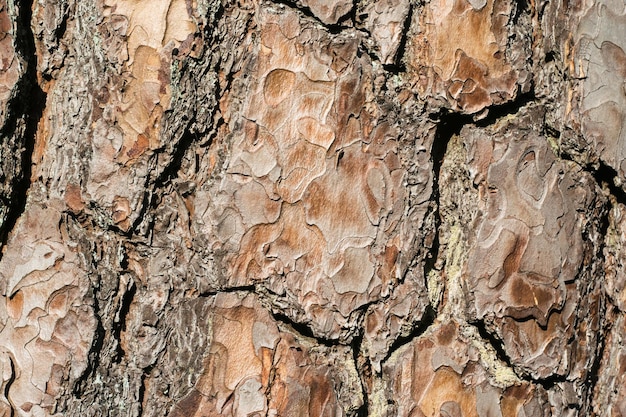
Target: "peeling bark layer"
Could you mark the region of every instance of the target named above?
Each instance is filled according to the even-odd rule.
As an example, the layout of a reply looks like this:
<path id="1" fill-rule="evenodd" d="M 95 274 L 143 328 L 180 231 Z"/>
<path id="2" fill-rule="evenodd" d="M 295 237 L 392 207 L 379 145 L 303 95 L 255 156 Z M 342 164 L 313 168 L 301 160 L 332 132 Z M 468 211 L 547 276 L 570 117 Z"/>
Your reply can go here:
<path id="1" fill-rule="evenodd" d="M 507 0 L 347 1 L 70 0 L 0 3 L 0 415 L 161 416 L 626 416 L 625 363 L 626 262 L 625 73 L 626 8 L 616 2 L 591 1 L 515 2 Z"/>

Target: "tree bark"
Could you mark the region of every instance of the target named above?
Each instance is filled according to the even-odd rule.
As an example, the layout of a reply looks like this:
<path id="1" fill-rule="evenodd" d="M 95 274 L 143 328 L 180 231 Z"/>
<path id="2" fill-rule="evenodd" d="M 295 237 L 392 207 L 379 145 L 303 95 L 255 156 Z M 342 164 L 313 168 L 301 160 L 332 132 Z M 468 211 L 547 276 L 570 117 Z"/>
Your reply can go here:
<path id="1" fill-rule="evenodd" d="M 620 1 L 406 0 L 81 0 L 0 0 L 0 415 L 11 416 L 547 416 L 626 416 L 626 184 L 626 10 Z"/>

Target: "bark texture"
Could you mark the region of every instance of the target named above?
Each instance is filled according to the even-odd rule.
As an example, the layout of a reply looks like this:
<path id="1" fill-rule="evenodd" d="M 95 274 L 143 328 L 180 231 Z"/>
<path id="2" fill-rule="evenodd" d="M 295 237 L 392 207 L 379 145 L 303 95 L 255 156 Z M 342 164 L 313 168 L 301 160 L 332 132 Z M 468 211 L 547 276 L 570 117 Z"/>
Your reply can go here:
<path id="1" fill-rule="evenodd" d="M 33 0 L 0 2 L 0 416 L 497 416 L 626 416 L 626 6 L 620 1 L 598 0 L 376 0 Z"/>

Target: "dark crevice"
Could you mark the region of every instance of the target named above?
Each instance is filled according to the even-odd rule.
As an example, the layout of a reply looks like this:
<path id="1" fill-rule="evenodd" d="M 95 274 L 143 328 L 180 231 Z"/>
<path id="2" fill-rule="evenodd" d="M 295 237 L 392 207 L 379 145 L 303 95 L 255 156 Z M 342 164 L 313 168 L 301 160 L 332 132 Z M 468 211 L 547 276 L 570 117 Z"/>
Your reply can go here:
<path id="1" fill-rule="evenodd" d="M 353 22 L 356 14 L 356 9 L 353 4 L 352 9 L 347 13 L 339 18 L 337 24 L 327 24 L 321 21 L 312 11 L 308 6 L 300 5 L 296 1 L 286 0 L 271 0 L 272 3 L 278 4 L 297 10 L 305 16 L 310 18 L 327 29 L 330 34 L 338 34 L 347 29 L 351 28 L 350 26 L 341 24 L 347 21 Z"/>
<path id="2" fill-rule="evenodd" d="M 282 313 L 271 312 L 271 314 L 275 320 L 282 323 L 291 329 L 296 333 L 308 338 L 315 340 L 319 344 L 324 346 L 331 347 L 339 345 L 339 341 L 315 335 L 312 329 L 307 325 L 303 323 L 296 322 L 286 315 Z"/>
<path id="3" fill-rule="evenodd" d="M 590 316 L 599 318 L 598 328 L 595 332 L 597 338 L 595 355 L 586 375 L 584 385 L 587 390 L 586 395 L 586 403 L 591 410 L 593 407 L 593 398 L 596 387 L 600 377 L 600 370 L 606 346 L 606 337 L 611 334 L 615 318 L 621 314 L 616 306 L 612 304 L 609 296 L 602 288 L 597 305 L 597 310 L 589 312 Z M 599 231 L 599 235 L 603 238 L 600 247 L 597 252 L 600 256 L 599 263 L 601 270 L 607 261 L 605 251 L 607 243 L 607 238 L 611 224 L 609 213 L 614 202 L 607 199 L 601 220 Z M 614 180 L 617 173 L 609 171 L 600 173 L 601 178 L 595 177 L 596 182 L 601 183 L 610 179 Z M 618 186 L 615 190 L 610 190 L 617 200 L 622 199 L 622 204 L 624 201 L 624 192 Z M 588 236 L 588 230 L 583 236 L 584 241 L 593 241 Z M 622 196 L 616 196 L 614 192 L 619 192 Z M 614 183 L 610 186 L 616 186 Z"/>
<path id="4" fill-rule="evenodd" d="M 118 317 L 113 321 L 112 330 L 112 337 L 117 342 L 115 355 L 112 359 L 112 362 L 119 364 L 122 360 L 126 353 L 121 345 L 121 333 L 127 330 L 126 323 L 127 317 L 132 303 L 136 295 L 137 287 L 133 280 L 130 286 L 122 296 L 118 313 Z"/>
<path id="5" fill-rule="evenodd" d="M 441 114 L 435 115 L 435 120 L 438 124 L 431 151 L 431 156 L 433 163 L 433 190 L 438 204 L 440 195 L 439 190 L 439 180 L 441 168 L 447 151 L 448 144 L 452 137 L 460 134 L 462 128 L 466 125 L 474 123 L 471 115 L 443 111 Z"/>
<path id="6" fill-rule="evenodd" d="M 145 397 L 145 389 L 146 391 L 145 382 L 146 378 L 148 374 L 150 373 L 146 370 L 145 369 L 140 378 L 140 383 L 137 394 L 137 416 L 142 416 L 143 414 L 144 404 L 143 404 Z"/>
<path id="7" fill-rule="evenodd" d="M 9 379 L 4 382 L 5 385 L 3 394 L 5 398 L 9 403 L 10 407 L 9 408 L 9 413 L 7 417 L 12 417 L 15 415 L 15 411 L 13 403 L 9 395 L 10 389 L 16 379 L 16 372 L 14 363 L 12 355 L 8 355 L 8 359 L 10 375 Z"/>
<path id="8" fill-rule="evenodd" d="M 213 290 L 201 292 L 196 295 L 199 297 L 208 297 L 215 296 L 221 293 L 229 293 L 244 292 L 255 293 L 256 289 L 255 285 L 246 285 L 244 286 L 225 287 L 217 290 Z"/>
<path id="9" fill-rule="evenodd" d="M 106 333 L 103 323 L 103 312 L 100 306 L 100 300 L 97 294 L 100 292 L 99 279 L 93 279 L 92 274 L 99 268 L 93 258 L 89 259 L 82 258 L 82 265 L 91 265 L 91 272 L 88 272 L 90 282 L 89 293 L 84 297 L 91 302 L 93 317 L 95 321 L 95 327 L 94 332 L 89 350 L 87 354 L 86 366 L 82 372 L 72 383 L 71 387 L 68 387 L 68 391 L 71 389 L 74 399 L 80 400 L 91 386 L 96 372 L 100 366 L 104 345 Z M 93 228 L 97 226 L 93 224 L 86 224 L 88 218 L 82 213 L 78 216 L 70 212 L 64 212 L 60 222 L 59 229 L 65 228 L 68 235 L 72 241 L 78 242 L 81 248 L 79 253 L 90 253 L 93 257 L 95 243 L 90 242 L 85 249 L 80 237 L 75 236 L 72 230 L 76 227 L 83 229 L 90 227 Z M 65 403 L 61 406 L 67 407 L 68 398 Z"/>
<path id="10" fill-rule="evenodd" d="M 357 409 L 355 415 L 358 417 L 368 417 L 369 415 L 369 400 L 366 389 L 365 389 L 362 381 L 361 380 L 362 392 L 363 400 L 363 404 Z"/>
<path id="11" fill-rule="evenodd" d="M 315 340 L 318 344 L 329 347 L 346 345 L 338 340 L 316 335 L 312 328 L 308 325 L 297 321 L 285 314 L 280 312 L 275 312 L 274 309 L 268 306 L 267 308 L 274 319 L 286 325 L 296 333 L 311 339 Z M 259 285 L 258 287 L 254 287 L 255 293 L 269 295 L 272 297 L 281 297 L 280 295 L 263 285 Z M 270 301 L 269 304 L 271 305 L 275 304 Z"/>
<path id="12" fill-rule="evenodd" d="M 93 312 L 96 322 L 96 326 L 90 350 L 88 354 L 87 367 L 80 377 L 75 382 L 73 388 L 73 393 L 76 399 L 80 400 L 88 387 L 92 382 L 92 378 L 100 365 L 100 355 L 102 352 L 106 333 L 102 323 L 101 313 L 99 305 L 99 301 L 97 297 L 95 288 L 92 285 L 93 297 Z"/>
<path id="13" fill-rule="evenodd" d="M 131 227 L 126 232 L 116 227 L 109 227 L 110 230 L 119 235 L 132 240 L 133 234 L 140 234 L 139 231 L 142 222 L 146 220 L 146 214 L 148 210 L 157 206 L 157 193 L 152 191 L 157 191 L 155 186 L 155 190 L 151 190 L 151 187 L 145 186 L 143 196 L 138 215 Z M 153 228 L 154 219 L 150 217 L 150 226 L 147 230 L 152 230 Z M 148 182 L 150 178 L 146 178 L 146 182 Z"/>
<path id="14" fill-rule="evenodd" d="M 545 378 L 533 378 L 529 376 L 525 379 L 539 385 L 547 391 L 552 390 L 553 388 L 561 383 L 567 382 L 567 376 L 563 375 L 558 375 L 554 374 L 549 376 Z"/>
<path id="15" fill-rule="evenodd" d="M 547 63 L 554 61 L 557 61 L 556 51 L 550 51 L 545 54 L 544 62 Z"/>
<path id="16" fill-rule="evenodd" d="M 178 173 L 182 165 L 186 153 L 196 141 L 197 137 L 191 133 L 189 127 L 193 124 L 193 119 L 188 121 L 187 125 L 180 139 L 174 146 L 170 162 L 160 173 L 154 180 L 153 187 L 146 183 L 145 189 L 155 191 L 152 193 L 148 192 L 144 193 L 144 198 L 141 205 L 141 209 L 138 215 L 128 233 L 124 233 L 120 230 L 115 230 L 119 234 L 128 235 L 127 237 L 132 236 L 132 233 L 137 231 L 143 221 L 145 221 L 145 215 L 147 211 L 158 206 L 157 190 L 162 188 L 174 179 L 178 177 Z M 148 177 L 147 182 L 151 181 Z"/>
<path id="17" fill-rule="evenodd" d="M 511 369 L 517 374 L 510 358 L 506 352 L 504 348 L 503 342 L 487 330 L 486 323 L 482 320 L 469 323 L 477 329 L 481 338 L 485 341 L 495 350 L 497 358 L 506 364 L 507 367 Z"/>
<path id="18" fill-rule="evenodd" d="M 144 230 L 149 234 L 152 229 L 153 221 L 145 215 L 160 204 L 160 191 L 178 177 L 186 154 L 195 143 L 203 147 L 210 147 L 220 126 L 224 122 L 222 118 L 215 120 L 218 109 L 217 104 L 208 107 L 196 99 L 196 105 L 206 107 L 208 115 L 206 119 L 209 123 L 205 130 L 201 132 L 197 129 L 204 124 L 197 120 L 192 110 L 198 111 L 198 107 L 191 109 L 188 113 L 178 114 L 172 111 L 167 111 L 165 120 L 161 125 L 163 132 L 167 132 L 168 125 L 178 126 L 173 133 L 169 133 L 170 137 L 181 137 L 178 141 L 167 140 L 163 142 L 171 145 L 171 153 L 168 164 L 154 177 L 148 176 L 144 187 L 146 191 L 137 216 L 128 233 L 133 234 L 141 234 L 142 225 L 148 219 L 148 227 Z M 185 56 L 179 56 L 180 51 L 176 48 L 172 53 L 176 63 L 182 66 L 180 70 L 179 81 L 185 79 L 191 75 L 195 78 L 203 78 L 216 69 L 220 64 L 211 61 L 209 66 L 198 68 L 196 58 Z M 213 21 L 206 24 L 196 36 L 203 36 L 206 45 L 219 44 L 219 40 L 213 36 L 213 27 L 210 23 L 216 24 L 220 22 L 225 12 L 225 8 L 220 4 Z M 153 157 L 155 162 L 158 166 L 160 156 L 164 154 L 167 158 L 169 148 L 158 150 Z M 223 92 L 218 82 L 214 90 L 215 103 L 219 102 Z M 224 90 L 228 90 L 233 80 L 233 75 L 229 73 L 227 77 L 227 85 Z M 205 132 L 212 128 L 211 132 L 208 136 Z M 176 104 L 172 104 L 172 109 L 176 108 Z"/>
<path id="19" fill-rule="evenodd" d="M 161 172 L 155 180 L 155 185 L 158 189 L 163 186 L 173 179 L 177 178 L 180 169 L 186 153 L 193 143 L 197 140 L 197 136 L 190 131 L 189 127 L 185 129 L 183 134 L 174 147 L 174 150 L 171 156 L 171 161 Z M 188 121 L 188 126 L 193 125 L 194 119 Z"/>
<path id="20" fill-rule="evenodd" d="M 429 118 L 438 125 L 436 140 L 442 141 L 447 141 L 454 135 L 458 135 L 463 126 L 472 124 L 480 128 L 484 128 L 494 124 L 504 117 L 517 114 L 524 106 L 533 103 L 536 99 L 534 89 L 524 93 L 518 94 L 516 98 L 502 104 L 490 106 L 485 109 L 486 113 L 484 117 L 477 118 L 478 114 L 467 114 L 443 108 L 437 112 L 429 114 Z M 443 147 L 443 144 L 438 145 Z"/>
<path id="21" fill-rule="evenodd" d="M 137 416 L 142 416 L 144 409 L 144 403 L 146 399 L 145 395 L 146 391 L 146 380 L 150 375 L 156 364 L 152 364 L 147 367 L 143 369 L 140 378 L 140 384 L 137 393 L 137 405 L 138 409 L 137 412 Z"/>
<path id="22" fill-rule="evenodd" d="M 346 23 L 343 28 L 348 27 L 354 27 L 356 24 L 356 17 L 358 2 L 360 0 L 353 0 L 352 3 L 352 8 L 344 15 L 339 18 L 338 21 L 337 25 L 341 25 L 344 23 Z"/>
<path id="23" fill-rule="evenodd" d="M 417 323 L 413 327 L 408 334 L 399 337 L 395 339 L 384 358 L 381 362 L 385 362 L 399 349 L 425 333 L 433 324 L 437 316 L 436 310 L 430 305 L 428 305 L 425 310 L 422 319 Z"/>
<path id="24" fill-rule="evenodd" d="M 519 20 L 521 16 L 524 12 L 528 12 L 531 10 L 530 7 L 528 0 L 516 0 L 518 1 L 514 2 L 515 6 L 515 10 L 511 20 L 512 25 L 518 25 Z"/>
<path id="25" fill-rule="evenodd" d="M 559 156 L 561 159 L 573 162 L 579 166 L 585 171 L 592 175 L 597 184 L 601 186 L 606 186 L 609 192 L 615 199 L 620 204 L 626 205 L 626 192 L 619 184 L 623 182 L 620 178 L 618 172 L 613 168 L 600 159 L 594 164 L 582 164 L 576 160 L 568 153 L 560 152 Z M 549 129 L 549 133 L 557 139 L 560 139 L 561 133 L 554 129 Z"/>
<path id="26" fill-rule="evenodd" d="M 133 229 L 132 227 L 127 230 L 125 230 L 114 224 L 111 224 L 106 227 L 106 230 L 114 233 L 121 237 L 126 237 L 124 238 L 132 239 L 133 235 Z M 93 204 L 92 207 L 96 206 L 97 205 Z"/>
<path id="27" fill-rule="evenodd" d="M 403 26 L 402 35 L 395 55 L 393 64 L 383 64 L 383 69 L 391 73 L 397 74 L 399 73 L 406 72 L 406 67 L 404 57 L 406 50 L 408 38 L 408 34 L 412 22 L 414 10 L 413 11 L 414 5 L 410 4 L 406 19 Z"/>
<path id="28" fill-rule="evenodd" d="M 361 348 L 364 335 L 360 334 L 353 338 L 351 346 L 354 364 L 358 371 L 359 376 L 359 380 L 361 387 L 361 391 L 363 399 L 363 403 L 356 411 L 356 417 L 367 417 L 369 414 L 369 398 L 365 383 L 364 378 L 372 378 L 371 366 L 368 360 L 361 355 Z"/>
<path id="29" fill-rule="evenodd" d="M 512 361 L 506 352 L 502 341 L 490 332 L 487 329 L 485 322 L 483 320 L 480 320 L 469 323 L 477 329 L 481 338 L 489 344 L 495 351 L 497 358 L 504 363 L 507 367 L 513 371 L 518 378 L 540 385 L 547 391 L 559 384 L 567 381 L 567 376 L 554 374 L 544 378 L 535 378 L 529 375 L 527 371 L 520 370 L 513 365 Z"/>
<path id="30" fill-rule="evenodd" d="M 58 26 L 55 28 L 54 33 L 55 38 L 57 42 L 61 41 L 65 35 L 65 34 L 67 30 L 67 26 L 69 14 L 68 13 L 68 6 L 66 5 L 65 9 L 63 12 L 62 18 Z"/>
<path id="31" fill-rule="evenodd" d="M 597 351 L 595 352 L 595 356 L 590 368 L 587 373 L 584 385 L 587 389 L 587 404 L 592 405 L 594 392 L 600 377 L 600 370 L 602 363 L 602 361 L 606 347 L 605 335 L 610 334 L 613 324 L 612 320 L 606 320 L 603 330 L 598 332 L 598 342 Z M 613 313 L 620 314 L 617 308 L 613 306 Z M 597 315 L 601 315 L 599 311 Z"/>
<path id="32" fill-rule="evenodd" d="M 489 107 L 486 117 L 475 122 L 476 126 L 481 127 L 485 127 L 492 125 L 503 117 L 516 114 L 523 107 L 535 101 L 535 93 L 533 89 L 529 91 L 518 95 L 515 99 L 499 105 Z"/>
<path id="33" fill-rule="evenodd" d="M 589 170 L 598 184 L 602 185 L 606 185 L 611 195 L 615 198 L 617 202 L 626 205 L 626 193 L 620 186 L 616 185 L 617 181 L 621 181 L 616 170 L 601 161 L 595 170 Z"/>
<path id="34" fill-rule="evenodd" d="M 361 41 L 358 45 L 357 52 L 357 56 L 359 57 L 363 55 L 363 54 L 369 57 L 370 61 L 373 62 L 380 62 L 380 59 L 375 51 L 372 50 L 366 45 L 362 42 Z M 383 89 L 386 89 L 386 86 L 382 86 Z"/>
<path id="35" fill-rule="evenodd" d="M 0 131 L 0 138 L 6 138 L 20 136 L 21 151 L 16 149 L 16 157 L 21 159 L 21 176 L 13 181 L 6 220 L 0 231 L 0 247 L 4 247 L 8 240 L 10 233 L 25 210 L 28 190 L 30 186 L 32 167 L 32 158 L 38 123 L 42 116 L 46 102 L 46 96 L 37 81 L 37 58 L 33 32 L 30 25 L 32 14 L 32 0 L 18 3 L 17 26 L 15 41 L 16 55 L 22 56 L 26 63 L 26 70 L 15 87 L 17 92 L 10 100 L 7 105 L 7 116 L 4 125 Z M 0 252 L 0 260 L 2 257 L 2 252 Z"/>
<path id="36" fill-rule="evenodd" d="M 554 389 L 558 385 L 564 382 L 567 382 L 567 376 L 563 375 L 551 375 L 547 377 L 538 379 L 536 378 L 526 378 L 536 384 L 540 386 L 547 391 Z"/>

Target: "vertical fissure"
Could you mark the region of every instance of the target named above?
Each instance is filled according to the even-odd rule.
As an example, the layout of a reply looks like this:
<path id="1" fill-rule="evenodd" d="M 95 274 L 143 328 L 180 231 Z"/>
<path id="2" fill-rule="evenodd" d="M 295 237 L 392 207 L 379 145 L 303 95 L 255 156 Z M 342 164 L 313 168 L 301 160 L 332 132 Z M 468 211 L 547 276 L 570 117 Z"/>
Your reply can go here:
<path id="1" fill-rule="evenodd" d="M 457 113 L 450 113 L 446 112 L 436 116 L 435 115 L 438 125 L 431 149 L 432 170 L 433 174 L 432 198 L 433 204 L 432 212 L 435 234 L 428 254 L 424 263 L 424 276 L 426 287 L 430 289 L 429 284 L 429 276 L 434 273 L 441 272 L 444 266 L 439 264 L 441 247 L 440 237 L 442 224 L 441 205 L 441 186 L 440 182 L 441 170 L 450 141 L 453 136 L 459 134 L 463 126 L 472 122 L 471 116 Z M 433 308 L 436 310 L 438 306 L 433 304 Z"/>
<path id="2" fill-rule="evenodd" d="M 16 92 L 7 105 L 7 118 L 4 125 L 0 131 L 0 138 L 19 137 L 18 143 L 21 149 L 15 151 L 19 155 L 21 171 L 19 176 L 14 181 L 11 188 L 12 192 L 9 198 L 6 220 L 0 227 L 0 248 L 5 246 L 11 233 L 26 207 L 27 197 L 31 182 L 32 158 L 38 125 L 43 113 L 46 102 L 46 94 L 38 83 L 37 72 L 37 57 L 34 36 L 30 24 L 32 16 L 32 6 L 33 0 L 22 2 L 17 2 L 15 9 L 17 13 L 16 20 L 15 53 L 24 59 L 26 69 L 15 88 Z"/>
<path id="3" fill-rule="evenodd" d="M 359 334 L 353 338 L 351 345 L 352 355 L 352 359 L 356 368 L 359 373 L 359 382 L 361 389 L 362 400 L 363 402 L 361 406 L 356 411 L 355 417 L 366 417 L 370 415 L 370 408 L 368 390 L 367 390 L 365 378 L 369 378 L 371 381 L 372 375 L 371 366 L 368 360 L 362 355 L 361 350 L 363 335 Z"/>

